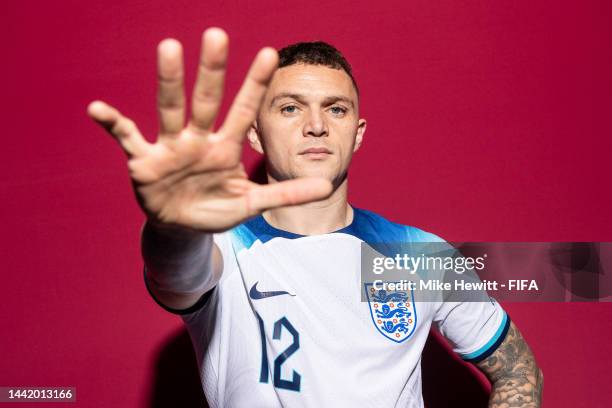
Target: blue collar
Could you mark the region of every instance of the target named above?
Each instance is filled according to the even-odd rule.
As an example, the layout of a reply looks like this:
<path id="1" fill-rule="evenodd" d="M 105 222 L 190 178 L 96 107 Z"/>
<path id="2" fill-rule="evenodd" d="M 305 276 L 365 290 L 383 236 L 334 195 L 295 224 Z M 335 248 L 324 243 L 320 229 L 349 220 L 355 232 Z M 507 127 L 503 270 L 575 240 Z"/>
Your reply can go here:
<path id="1" fill-rule="evenodd" d="M 269 224 L 261 214 L 244 223 L 245 226 L 259 239 L 264 243 L 274 238 L 279 237 L 290 239 L 294 239 L 306 237 L 308 235 L 303 235 L 279 229 Z M 357 235 L 356 226 L 360 224 L 363 217 L 363 210 L 353 207 L 353 219 L 350 224 L 336 231 L 330 232 L 330 234 L 337 233 L 344 233 L 352 235 Z"/>

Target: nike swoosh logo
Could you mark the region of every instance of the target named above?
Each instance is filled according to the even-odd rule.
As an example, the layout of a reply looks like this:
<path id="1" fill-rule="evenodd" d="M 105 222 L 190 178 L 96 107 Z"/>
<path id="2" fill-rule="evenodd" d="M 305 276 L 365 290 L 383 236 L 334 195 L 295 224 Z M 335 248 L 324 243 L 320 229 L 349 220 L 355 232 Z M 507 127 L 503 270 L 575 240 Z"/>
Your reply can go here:
<path id="1" fill-rule="evenodd" d="M 257 291 L 257 286 L 258 282 L 256 282 L 251 288 L 249 292 L 249 295 L 252 299 L 257 300 L 271 297 L 276 296 L 285 295 L 296 296 L 286 291 L 272 291 L 262 292 L 258 290 Z"/>

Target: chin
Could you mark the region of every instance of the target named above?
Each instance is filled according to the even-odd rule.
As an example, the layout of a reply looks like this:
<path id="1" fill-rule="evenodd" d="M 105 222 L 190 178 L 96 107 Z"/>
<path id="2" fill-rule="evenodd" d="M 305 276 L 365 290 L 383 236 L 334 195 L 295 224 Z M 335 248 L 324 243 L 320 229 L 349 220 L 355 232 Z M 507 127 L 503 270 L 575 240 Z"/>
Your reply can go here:
<path id="1" fill-rule="evenodd" d="M 328 180 L 334 187 L 334 189 L 339 187 L 344 181 L 347 177 L 347 172 L 327 171 L 316 171 L 313 169 L 308 170 L 304 170 L 296 173 L 294 178 L 305 177 L 313 177 L 322 178 Z"/>
<path id="2" fill-rule="evenodd" d="M 304 168 L 300 169 L 294 173 L 298 177 L 315 177 L 322 178 L 332 181 L 336 178 L 336 173 L 328 169 L 318 168 L 314 168 L 314 166 L 310 168 Z"/>

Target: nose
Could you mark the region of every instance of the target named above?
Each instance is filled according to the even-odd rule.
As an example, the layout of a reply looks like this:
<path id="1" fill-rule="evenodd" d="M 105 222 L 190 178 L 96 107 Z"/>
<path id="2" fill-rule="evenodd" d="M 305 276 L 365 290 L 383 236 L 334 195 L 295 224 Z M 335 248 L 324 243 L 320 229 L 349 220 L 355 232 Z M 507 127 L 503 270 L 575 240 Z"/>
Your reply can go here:
<path id="1" fill-rule="evenodd" d="M 313 137 L 322 137 L 328 135 L 328 130 L 327 125 L 323 116 L 321 113 L 322 112 L 314 111 L 309 113 L 303 128 L 303 135 Z"/>

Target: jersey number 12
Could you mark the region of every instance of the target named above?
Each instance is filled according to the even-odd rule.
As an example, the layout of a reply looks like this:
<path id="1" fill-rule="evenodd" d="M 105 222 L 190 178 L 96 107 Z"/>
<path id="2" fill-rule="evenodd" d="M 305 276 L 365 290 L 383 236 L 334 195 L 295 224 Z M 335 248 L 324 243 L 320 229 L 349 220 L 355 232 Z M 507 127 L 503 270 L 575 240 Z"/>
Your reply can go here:
<path id="1" fill-rule="evenodd" d="M 299 333 L 293 326 L 285 316 L 274 323 L 273 332 L 273 340 L 280 340 L 283 327 L 293 336 L 293 340 L 292 344 L 276 357 L 274 361 L 274 377 L 273 382 L 275 387 L 295 391 L 300 391 L 301 375 L 294 370 L 292 380 L 281 379 L 281 368 L 285 361 L 299 349 Z M 267 355 L 267 350 L 264 323 L 261 317 L 257 314 L 261 336 L 262 356 L 262 361 L 260 375 L 260 382 L 264 383 L 268 383 L 269 379 L 269 369 Z"/>

